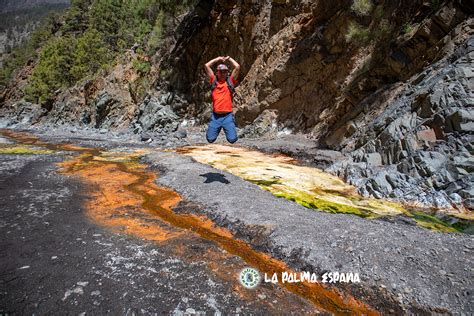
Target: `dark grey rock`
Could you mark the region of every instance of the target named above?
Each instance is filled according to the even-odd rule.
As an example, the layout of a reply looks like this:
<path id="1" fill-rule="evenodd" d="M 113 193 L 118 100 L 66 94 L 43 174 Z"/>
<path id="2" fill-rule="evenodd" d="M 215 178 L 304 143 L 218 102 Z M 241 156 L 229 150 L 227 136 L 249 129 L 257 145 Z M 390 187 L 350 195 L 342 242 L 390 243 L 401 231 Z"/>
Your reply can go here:
<path id="1" fill-rule="evenodd" d="M 462 201 L 462 199 L 460 195 L 456 193 L 453 193 L 449 195 L 450 200 L 454 203 L 456 204 L 460 204 Z"/>
<path id="2" fill-rule="evenodd" d="M 474 198 L 474 187 L 471 183 L 471 186 L 467 188 L 460 190 L 459 193 L 460 196 L 466 199 Z"/>
<path id="3" fill-rule="evenodd" d="M 474 198 L 469 198 L 464 200 L 464 206 L 469 209 L 473 210 L 474 208 Z"/>
<path id="4" fill-rule="evenodd" d="M 420 151 L 414 156 L 414 160 L 421 175 L 428 176 L 432 176 L 437 172 L 445 165 L 447 161 L 447 157 L 440 153 L 432 151 L 430 152 Z"/>
<path id="5" fill-rule="evenodd" d="M 187 132 L 184 130 L 178 130 L 175 134 L 175 135 L 178 139 L 182 139 L 187 137 Z"/>
<path id="6" fill-rule="evenodd" d="M 474 172 L 474 158 L 469 154 L 465 154 L 467 155 L 460 155 L 456 156 L 453 158 L 454 164 L 455 166 L 464 170 L 465 170 L 465 172 L 459 171 L 459 173 L 465 174 L 470 172 Z"/>
<path id="7" fill-rule="evenodd" d="M 116 106 L 120 101 L 111 96 L 107 91 L 103 91 L 98 97 L 95 102 L 95 127 L 98 128 L 103 125 L 106 120 L 112 120 L 112 117 L 108 117 L 112 110 L 112 108 Z"/>
<path id="8" fill-rule="evenodd" d="M 142 133 L 140 136 L 140 140 L 144 142 L 147 142 L 152 140 L 152 138 L 150 134 L 146 133 Z"/>
<path id="9" fill-rule="evenodd" d="M 455 130 L 461 132 L 474 132 L 474 111 L 470 109 L 459 109 L 449 116 L 446 119 L 450 121 L 451 125 L 454 129 Z"/>
<path id="10" fill-rule="evenodd" d="M 378 173 L 373 177 L 370 180 L 373 189 L 378 192 L 383 194 L 387 194 L 392 191 L 392 187 L 387 179 L 387 172 L 383 171 Z"/>
<path id="11" fill-rule="evenodd" d="M 179 125 L 178 121 L 179 119 L 178 115 L 171 109 L 169 105 L 165 104 L 166 100 L 164 96 L 160 98 L 148 96 L 139 107 L 138 114 L 133 124 L 132 124 L 136 130 L 147 131 L 157 131 L 161 129 L 164 129 L 168 131 L 175 131 Z"/>

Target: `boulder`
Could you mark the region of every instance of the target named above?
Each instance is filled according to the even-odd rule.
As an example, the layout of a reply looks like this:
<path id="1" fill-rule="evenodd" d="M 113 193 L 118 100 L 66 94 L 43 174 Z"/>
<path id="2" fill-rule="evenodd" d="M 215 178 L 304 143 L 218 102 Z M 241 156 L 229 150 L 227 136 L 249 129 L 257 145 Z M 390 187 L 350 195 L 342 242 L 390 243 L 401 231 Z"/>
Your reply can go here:
<path id="1" fill-rule="evenodd" d="M 422 130 L 417 132 L 416 134 L 418 139 L 422 141 L 435 142 L 437 139 L 434 129 L 428 128 L 429 129 Z"/>
<path id="2" fill-rule="evenodd" d="M 456 156 L 453 158 L 454 164 L 457 167 L 461 169 L 463 169 L 468 172 L 466 173 L 473 172 L 474 172 L 474 157 L 470 156 L 472 155 L 466 154 L 468 155 Z M 460 173 L 465 173 L 461 171 Z"/>
<path id="3" fill-rule="evenodd" d="M 464 200 L 464 206 L 469 209 L 472 210 L 474 209 L 474 198 L 469 198 Z"/>
<path id="4" fill-rule="evenodd" d="M 461 190 L 458 192 L 460 196 L 466 199 L 474 198 L 474 186 L 471 185 L 471 186 Z"/>
<path id="5" fill-rule="evenodd" d="M 114 106 L 120 102 L 120 101 L 111 96 L 107 91 L 103 91 L 98 97 L 95 102 L 95 110 L 96 114 L 95 119 L 95 128 L 99 128 L 106 119 L 110 119 L 109 114 Z"/>
<path id="6" fill-rule="evenodd" d="M 380 154 L 378 153 L 368 153 L 363 156 L 362 161 L 366 162 L 370 165 L 375 166 L 381 166 L 382 164 L 382 158 Z"/>
<path id="7" fill-rule="evenodd" d="M 459 132 L 474 132 L 474 110 L 470 109 L 460 109 L 458 110 L 457 110 L 446 118 L 446 119 L 450 124 L 453 128 L 455 130 Z"/>
<path id="8" fill-rule="evenodd" d="M 161 129 L 166 127 L 166 131 L 175 131 L 179 125 L 178 123 L 179 117 L 172 110 L 169 105 L 163 104 L 166 102 L 166 98 L 162 97 L 162 98 L 151 97 L 149 96 L 139 105 L 139 109 L 138 114 L 136 120 L 134 124 L 139 130 L 148 131 L 153 131 Z"/>
<path id="9" fill-rule="evenodd" d="M 187 132 L 184 130 L 178 130 L 175 134 L 176 138 L 181 139 L 186 138 L 187 136 Z"/>
<path id="10" fill-rule="evenodd" d="M 150 134 L 146 133 L 142 133 L 140 136 L 140 140 L 143 142 L 151 142 L 152 140 L 152 138 Z"/>
<path id="11" fill-rule="evenodd" d="M 387 175 L 388 175 L 386 171 L 383 171 L 378 173 L 370 179 L 370 182 L 374 190 L 379 192 L 385 195 L 392 191 L 393 188 L 387 179 Z"/>
<path id="12" fill-rule="evenodd" d="M 420 151 L 414 156 L 414 160 L 417 166 L 417 168 L 422 176 L 431 176 L 438 172 L 445 165 L 447 161 L 447 157 L 442 154 L 438 152 L 431 151 L 431 152 L 424 151 Z"/>

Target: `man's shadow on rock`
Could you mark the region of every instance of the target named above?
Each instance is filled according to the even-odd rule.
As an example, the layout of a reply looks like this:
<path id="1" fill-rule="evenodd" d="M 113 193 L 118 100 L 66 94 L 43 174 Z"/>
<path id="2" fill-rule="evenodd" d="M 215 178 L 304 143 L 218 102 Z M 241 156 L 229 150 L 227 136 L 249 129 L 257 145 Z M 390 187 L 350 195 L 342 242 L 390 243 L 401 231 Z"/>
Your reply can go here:
<path id="1" fill-rule="evenodd" d="M 225 175 L 218 173 L 213 172 L 209 172 L 207 173 L 199 175 L 206 178 L 207 179 L 203 182 L 206 183 L 218 182 L 222 183 L 227 184 L 231 183 L 225 178 Z"/>

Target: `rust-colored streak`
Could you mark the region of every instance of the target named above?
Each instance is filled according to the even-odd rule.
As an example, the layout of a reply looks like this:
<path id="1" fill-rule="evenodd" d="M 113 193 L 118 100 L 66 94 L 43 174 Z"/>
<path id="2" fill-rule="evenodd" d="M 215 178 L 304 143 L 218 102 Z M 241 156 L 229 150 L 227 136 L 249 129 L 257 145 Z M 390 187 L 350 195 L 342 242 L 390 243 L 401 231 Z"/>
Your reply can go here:
<path id="1" fill-rule="evenodd" d="M 248 244 L 241 240 L 235 239 L 231 232 L 226 229 L 216 226 L 212 221 L 205 217 L 192 214 L 177 214 L 172 209 L 181 199 L 180 195 L 170 189 L 159 187 L 155 184 L 156 174 L 146 170 L 146 166 L 136 163 L 132 165 L 122 161 L 94 160 L 94 156 L 100 155 L 100 150 L 77 147 L 66 144 L 53 145 L 42 142 L 36 138 L 23 133 L 19 134 L 8 130 L 0 130 L 2 134 L 27 144 L 41 145 L 50 149 L 80 152 L 81 154 L 60 164 L 63 173 L 78 176 L 86 183 L 90 184 L 92 197 L 87 204 L 87 215 L 93 220 L 101 224 L 142 238 L 159 242 L 183 236 L 187 231 L 192 231 L 202 238 L 212 241 L 228 252 L 241 258 L 249 265 L 268 275 L 285 272 L 295 272 L 284 263 L 266 254 L 255 250 Z M 319 308 L 338 314 L 359 314 L 374 315 L 379 314 L 368 305 L 323 284 L 317 283 L 301 282 L 303 283 L 279 283 L 290 291 L 309 300 Z M 157 217 L 165 222 L 154 221 Z"/>

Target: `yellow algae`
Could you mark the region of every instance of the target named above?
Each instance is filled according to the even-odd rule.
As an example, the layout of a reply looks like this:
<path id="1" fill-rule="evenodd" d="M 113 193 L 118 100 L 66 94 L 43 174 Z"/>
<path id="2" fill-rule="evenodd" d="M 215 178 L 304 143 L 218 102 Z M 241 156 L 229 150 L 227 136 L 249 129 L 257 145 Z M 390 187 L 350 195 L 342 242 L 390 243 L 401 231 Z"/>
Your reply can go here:
<path id="1" fill-rule="evenodd" d="M 282 197 L 295 202 L 308 208 L 316 209 L 332 213 L 354 214 L 366 218 L 374 218 L 385 216 L 403 215 L 412 218 L 422 227 L 443 232 L 449 232 L 464 231 L 468 233 L 473 230 L 472 225 L 473 213 L 464 213 L 454 210 L 443 210 L 443 215 L 455 217 L 455 221 L 449 218 L 443 220 L 431 215 L 421 212 L 414 212 L 399 203 L 382 199 L 366 198 L 358 194 L 355 187 L 346 183 L 337 177 L 316 168 L 297 165 L 294 159 L 283 155 L 271 155 L 241 147 L 210 144 L 210 145 L 182 147 L 175 150 L 179 153 L 193 157 L 197 161 L 231 173 L 255 184 L 279 197 Z"/>
<path id="2" fill-rule="evenodd" d="M 268 155 L 260 152 L 237 147 L 233 147 L 213 144 L 200 147 L 185 147 L 176 151 L 192 157 L 199 162 L 209 164 L 216 168 L 232 173 L 258 185 L 278 196 L 287 198 L 305 206 L 331 212 L 352 213 L 367 217 L 376 217 L 386 215 L 404 214 L 404 209 L 396 203 L 373 199 L 366 199 L 358 195 L 355 187 L 346 183 L 337 177 L 317 168 L 295 165 L 293 159 L 282 155 Z"/>
<path id="3" fill-rule="evenodd" d="M 52 154 L 55 152 L 52 150 L 44 149 L 34 146 L 23 145 L 9 144 L 2 144 L 0 147 L 0 154 L 31 154 L 29 155 L 38 154 Z"/>

